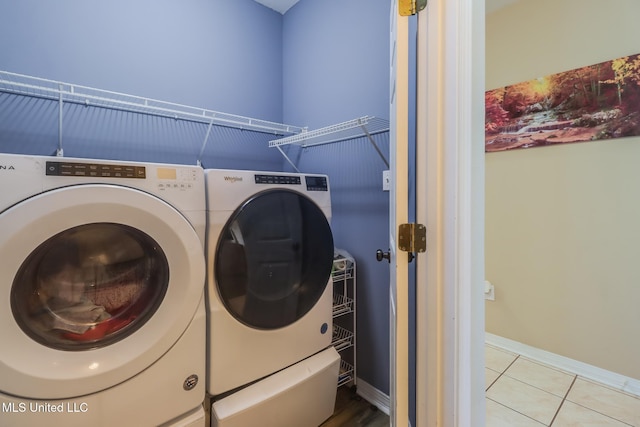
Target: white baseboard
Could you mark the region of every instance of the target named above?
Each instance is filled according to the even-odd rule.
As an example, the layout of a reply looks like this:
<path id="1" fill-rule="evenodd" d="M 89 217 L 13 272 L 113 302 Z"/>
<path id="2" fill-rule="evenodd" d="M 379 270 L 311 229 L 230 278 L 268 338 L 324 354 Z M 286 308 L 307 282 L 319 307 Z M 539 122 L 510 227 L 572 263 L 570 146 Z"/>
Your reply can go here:
<path id="1" fill-rule="evenodd" d="M 628 377 L 591 365 L 553 353 L 489 333 L 485 333 L 485 342 L 493 346 L 498 347 L 511 352 L 519 354 L 525 357 L 560 369 L 579 376 L 640 397 L 640 380 L 635 379 Z"/>
<path id="2" fill-rule="evenodd" d="M 389 396 L 385 394 L 371 385 L 359 378 L 358 377 L 356 381 L 357 389 L 356 393 L 369 402 L 377 407 L 381 411 L 388 415 L 390 414 L 390 400 Z"/>

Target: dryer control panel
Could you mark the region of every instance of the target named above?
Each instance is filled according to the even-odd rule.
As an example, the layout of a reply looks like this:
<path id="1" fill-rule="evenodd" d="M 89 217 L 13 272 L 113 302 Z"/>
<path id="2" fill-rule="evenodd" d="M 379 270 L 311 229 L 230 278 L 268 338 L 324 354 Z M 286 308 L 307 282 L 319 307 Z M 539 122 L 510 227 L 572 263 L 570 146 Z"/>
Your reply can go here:
<path id="1" fill-rule="evenodd" d="M 307 185 L 307 191 L 328 191 L 328 187 L 327 180 L 326 176 L 305 176 L 305 180 Z"/>
<path id="2" fill-rule="evenodd" d="M 257 174 L 253 176 L 256 184 L 287 185 L 302 185 L 301 176 L 295 175 L 277 175 Z M 328 185 L 326 176 L 305 175 L 304 177 L 307 191 L 328 191 Z"/>
<path id="3" fill-rule="evenodd" d="M 271 175 L 259 174 L 255 176 L 255 184 L 269 184 L 292 185 L 301 185 L 301 180 L 299 176 L 281 175 Z"/>

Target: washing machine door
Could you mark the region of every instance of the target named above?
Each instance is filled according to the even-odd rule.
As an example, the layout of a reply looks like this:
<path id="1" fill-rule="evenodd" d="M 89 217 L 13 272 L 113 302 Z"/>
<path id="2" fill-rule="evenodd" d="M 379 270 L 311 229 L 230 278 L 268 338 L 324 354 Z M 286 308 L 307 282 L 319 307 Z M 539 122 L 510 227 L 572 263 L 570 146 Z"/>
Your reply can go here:
<path id="1" fill-rule="evenodd" d="M 229 312 L 240 322 L 257 329 L 277 329 L 292 324 L 309 312 L 318 301 L 326 288 L 331 273 L 334 249 L 331 229 L 326 217 L 318 205 L 303 194 L 285 189 L 270 189 L 257 194 L 244 202 L 230 217 L 222 231 L 217 247 L 215 261 L 215 277 L 220 297 Z"/>
<path id="2" fill-rule="evenodd" d="M 0 213 L 0 332 L 3 348 L 0 354 L 0 391 L 16 396 L 46 399 L 74 397 L 103 390 L 132 377 L 158 360 L 178 339 L 189 325 L 202 298 L 205 270 L 202 242 L 188 220 L 167 203 L 145 192 L 114 185 L 79 185 L 49 191 L 23 201 Z"/>

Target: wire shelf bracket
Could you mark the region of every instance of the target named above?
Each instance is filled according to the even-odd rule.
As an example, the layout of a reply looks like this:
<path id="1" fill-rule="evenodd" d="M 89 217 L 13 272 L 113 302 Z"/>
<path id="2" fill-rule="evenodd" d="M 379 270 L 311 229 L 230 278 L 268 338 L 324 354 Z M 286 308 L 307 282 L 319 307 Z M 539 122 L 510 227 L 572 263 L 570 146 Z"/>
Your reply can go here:
<path id="1" fill-rule="evenodd" d="M 298 169 L 280 147 L 290 145 L 295 145 L 306 148 L 345 141 L 366 136 L 388 169 L 390 164 L 374 140 L 372 136 L 389 131 L 389 121 L 384 119 L 371 116 L 364 116 L 352 120 L 310 131 L 304 129 L 300 132 L 289 136 L 269 141 L 269 147 L 273 147 L 277 148 L 289 163 L 298 171 Z"/>

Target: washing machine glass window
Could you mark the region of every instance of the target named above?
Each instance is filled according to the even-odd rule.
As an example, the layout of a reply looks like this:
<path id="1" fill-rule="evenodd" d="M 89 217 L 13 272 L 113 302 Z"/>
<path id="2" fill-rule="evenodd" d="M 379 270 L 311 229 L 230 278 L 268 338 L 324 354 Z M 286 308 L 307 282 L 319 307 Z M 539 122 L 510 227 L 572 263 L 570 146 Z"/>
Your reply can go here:
<path id="1" fill-rule="evenodd" d="M 107 223 L 94 223 L 74 227 L 51 237 L 38 246 L 21 265 L 12 284 L 11 293 L 11 306 L 15 319 L 23 331 L 34 340 L 49 347 L 62 350 L 85 350 L 109 345 L 135 332 L 150 318 L 159 306 L 166 292 L 169 279 L 169 268 L 165 254 L 154 239 L 139 230 L 121 224 Z"/>
<path id="2" fill-rule="evenodd" d="M 293 323 L 309 312 L 321 297 L 328 283 L 333 261 L 333 242 L 332 233 L 326 217 L 318 205 L 302 194 L 284 189 L 272 189 L 257 194 L 244 202 L 230 217 L 222 231 L 217 247 L 215 262 L 215 276 L 219 294 L 228 311 L 238 320 L 249 326 L 260 329 L 276 329 Z"/>

